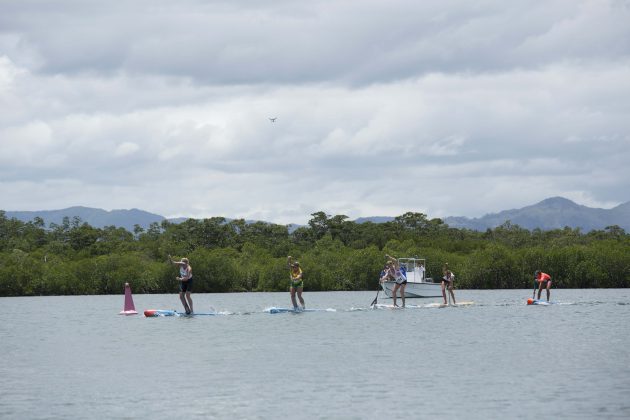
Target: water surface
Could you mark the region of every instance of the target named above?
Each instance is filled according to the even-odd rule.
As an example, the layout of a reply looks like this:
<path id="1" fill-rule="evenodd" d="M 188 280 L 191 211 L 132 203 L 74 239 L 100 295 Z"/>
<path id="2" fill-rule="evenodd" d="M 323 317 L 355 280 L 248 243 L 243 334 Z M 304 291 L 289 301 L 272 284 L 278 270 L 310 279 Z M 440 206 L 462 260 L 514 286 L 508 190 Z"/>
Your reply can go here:
<path id="1" fill-rule="evenodd" d="M 307 418 L 311 419 L 420 418 L 630 418 L 630 289 L 553 290 L 552 298 L 561 304 L 544 307 L 524 305 L 532 290 L 456 291 L 458 299 L 476 301 L 473 306 L 456 308 L 368 309 L 376 292 L 304 293 L 309 308 L 330 308 L 332 311 L 295 314 L 265 314 L 265 308 L 289 305 L 289 293 L 193 294 L 196 311 L 222 311 L 222 316 L 183 318 L 150 318 L 117 316 L 123 305 L 124 296 L 96 296 L 0 298 L 2 313 L 0 317 L 0 418 L 58 419 L 79 418 Z M 136 309 L 180 309 L 178 296 L 174 295 L 134 295 Z M 409 303 L 422 306 L 440 299 L 409 299 Z M 379 302 L 392 303 L 381 296 Z"/>

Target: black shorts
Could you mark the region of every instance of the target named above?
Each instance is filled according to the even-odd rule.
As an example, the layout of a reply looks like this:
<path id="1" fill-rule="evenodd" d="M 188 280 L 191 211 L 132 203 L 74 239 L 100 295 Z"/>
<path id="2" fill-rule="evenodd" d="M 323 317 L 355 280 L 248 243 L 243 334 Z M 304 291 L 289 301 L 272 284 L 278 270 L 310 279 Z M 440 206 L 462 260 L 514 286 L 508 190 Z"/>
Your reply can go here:
<path id="1" fill-rule="evenodd" d="M 192 290 L 193 282 L 193 278 L 191 278 L 186 281 L 180 281 L 180 292 L 191 292 Z"/>

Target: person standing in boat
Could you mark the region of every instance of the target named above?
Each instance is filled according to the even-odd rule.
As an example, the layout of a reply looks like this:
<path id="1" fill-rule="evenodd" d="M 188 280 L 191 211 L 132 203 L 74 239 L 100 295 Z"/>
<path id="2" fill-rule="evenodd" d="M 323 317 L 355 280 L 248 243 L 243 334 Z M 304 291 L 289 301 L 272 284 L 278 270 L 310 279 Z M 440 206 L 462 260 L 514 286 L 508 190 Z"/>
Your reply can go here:
<path id="1" fill-rule="evenodd" d="M 393 304 L 396 308 L 397 304 L 397 291 L 400 290 L 402 302 L 402 307 L 405 308 L 405 291 L 407 280 L 405 276 L 401 270 L 399 261 L 395 258 L 391 256 L 386 254 L 390 268 L 389 271 L 389 275 L 395 282 L 394 288 L 392 292 Z"/>
<path id="2" fill-rule="evenodd" d="M 540 300 L 543 288 L 546 288 L 547 301 L 549 302 L 550 298 L 550 290 L 552 282 L 549 274 L 541 272 L 539 269 L 535 273 L 535 282 L 538 282 L 538 300 Z"/>
<path id="3" fill-rule="evenodd" d="M 419 265 L 415 267 L 415 271 L 417 272 L 417 277 L 421 280 L 419 281 L 424 282 L 425 276 L 425 268 L 423 264 L 421 262 Z"/>
<path id="4" fill-rule="evenodd" d="M 442 293 L 444 300 L 444 304 L 446 305 L 448 304 L 447 299 L 447 288 L 449 294 L 452 299 L 453 304 L 456 304 L 453 288 L 453 284 L 455 276 L 449 268 L 447 263 L 445 263 L 443 270 L 444 275 L 442 279 L 441 286 Z"/>
<path id="5" fill-rule="evenodd" d="M 180 282 L 180 289 L 179 296 L 187 315 L 193 313 L 193 302 L 191 297 L 191 293 L 193 282 L 192 268 L 187 258 L 183 258 L 179 261 L 174 261 L 169 254 L 169 259 L 171 263 L 179 266 L 180 276 L 175 278 Z"/>
<path id="6" fill-rule="evenodd" d="M 305 302 L 302 296 L 303 288 L 303 274 L 302 270 L 298 261 L 293 261 L 292 257 L 288 255 L 287 261 L 290 272 L 290 295 L 294 310 L 299 310 L 296 298 L 296 293 L 299 301 L 303 311 L 305 308 Z"/>

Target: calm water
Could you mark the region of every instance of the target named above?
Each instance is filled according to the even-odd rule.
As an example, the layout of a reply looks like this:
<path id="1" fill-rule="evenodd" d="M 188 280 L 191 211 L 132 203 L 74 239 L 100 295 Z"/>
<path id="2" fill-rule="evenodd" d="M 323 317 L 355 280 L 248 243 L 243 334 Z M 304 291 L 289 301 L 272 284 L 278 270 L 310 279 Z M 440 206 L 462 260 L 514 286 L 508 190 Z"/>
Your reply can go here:
<path id="1" fill-rule="evenodd" d="M 294 314 L 269 314 L 262 311 L 270 306 L 288 306 L 288 293 L 193 295 L 197 311 L 212 309 L 230 314 L 215 317 L 163 318 L 126 317 L 117 315 L 123 304 L 123 296 L 0 298 L 0 419 L 137 418 L 345 418 L 630 418 L 630 290 L 554 290 L 552 298 L 564 304 L 545 307 L 524 305 L 531 290 L 485 291 L 457 291 L 458 300 L 474 300 L 476 305 L 458 308 L 367 309 L 376 292 L 304 293 L 309 308 L 331 308 L 337 311 Z M 177 295 L 134 295 L 136 309 L 179 309 Z M 407 301 L 422 306 L 438 299 L 414 300 Z"/>

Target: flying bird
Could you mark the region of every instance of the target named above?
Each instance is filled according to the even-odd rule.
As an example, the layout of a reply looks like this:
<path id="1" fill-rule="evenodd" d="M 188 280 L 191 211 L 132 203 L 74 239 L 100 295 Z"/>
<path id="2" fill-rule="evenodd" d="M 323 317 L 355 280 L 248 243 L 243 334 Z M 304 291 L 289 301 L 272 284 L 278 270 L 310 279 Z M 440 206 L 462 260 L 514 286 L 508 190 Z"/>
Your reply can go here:
<path id="1" fill-rule="evenodd" d="M 275 122 L 277 119 L 277 117 L 270 117 L 269 119 L 272 123 L 276 123 Z"/>

